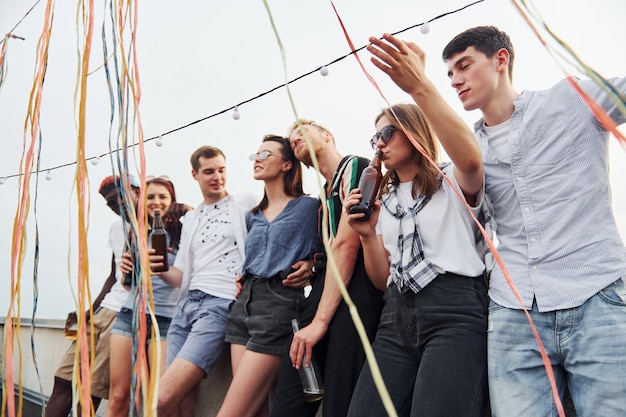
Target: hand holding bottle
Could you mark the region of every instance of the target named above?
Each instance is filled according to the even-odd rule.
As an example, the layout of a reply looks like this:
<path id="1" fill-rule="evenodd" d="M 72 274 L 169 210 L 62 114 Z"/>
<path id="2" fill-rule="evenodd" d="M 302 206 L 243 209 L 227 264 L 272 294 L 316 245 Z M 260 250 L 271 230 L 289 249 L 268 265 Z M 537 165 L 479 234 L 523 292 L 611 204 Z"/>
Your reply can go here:
<path id="1" fill-rule="evenodd" d="M 377 200 L 382 176 L 381 168 L 382 162 L 382 155 L 379 149 L 376 153 L 369 165 L 363 169 L 359 182 L 358 188 L 360 192 L 360 199 L 357 204 L 351 205 L 348 209 L 349 214 L 363 214 L 362 216 L 352 218 L 356 221 L 367 221 L 371 216 L 375 201 Z"/>
<path id="2" fill-rule="evenodd" d="M 348 223 L 360 236 L 365 238 L 370 237 L 376 237 L 376 226 L 381 205 L 381 201 L 377 200 L 372 204 L 370 216 L 367 220 L 363 220 L 364 214 L 359 212 L 352 215 L 351 208 L 359 204 L 362 200 L 362 196 L 360 191 L 358 188 L 351 191 L 345 202 L 346 211 L 348 215 Z"/>

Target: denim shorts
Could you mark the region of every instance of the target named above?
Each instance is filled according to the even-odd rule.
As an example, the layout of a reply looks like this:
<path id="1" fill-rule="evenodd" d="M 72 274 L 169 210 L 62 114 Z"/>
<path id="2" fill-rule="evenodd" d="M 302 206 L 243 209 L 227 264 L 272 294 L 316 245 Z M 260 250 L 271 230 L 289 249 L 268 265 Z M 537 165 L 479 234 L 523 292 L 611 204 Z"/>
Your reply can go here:
<path id="1" fill-rule="evenodd" d="M 296 289 L 284 286 L 280 278 L 265 278 L 248 275 L 245 280 L 242 291 L 238 299 L 233 305 L 227 324 L 226 333 L 226 342 L 245 345 L 248 350 L 266 354 L 282 355 L 288 352 L 292 336 L 291 319 L 298 318 L 304 297 L 304 289 Z"/>
<path id="2" fill-rule="evenodd" d="M 111 330 L 111 334 L 116 334 L 131 338 L 137 333 L 137 326 L 133 327 L 134 314 L 132 309 L 122 307 L 116 318 Z M 160 335 L 159 340 L 164 341 L 166 340 L 166 336 L 170 325 L 171 319 L 169 318 L 157 315 L 156 318 Z M 147 336 L 146 342 L 149 343 L 152 337 L 152 319 L 150 315 L 146 314 Z"/>
<path id="3" fill-rule="evenodd" d="M 183 359 L 204 370 L 206 375 L 208 375 L 226 349 L 224 337 L 228 313 L 232 300 L 216 297 L 199 290 L 190 290 L 186 297 L 179 301 L 167 335 L 167 348 L 166 363 L 168 367 L 177 358 Z"/>

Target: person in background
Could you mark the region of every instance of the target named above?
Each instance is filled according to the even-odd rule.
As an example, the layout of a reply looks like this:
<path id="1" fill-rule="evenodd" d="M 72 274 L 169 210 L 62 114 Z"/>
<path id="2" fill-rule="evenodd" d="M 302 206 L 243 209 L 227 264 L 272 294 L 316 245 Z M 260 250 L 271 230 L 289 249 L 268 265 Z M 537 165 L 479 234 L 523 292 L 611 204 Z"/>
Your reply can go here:
<path id="1" fill-rule="evenodd" d="M 483 202 L 483 171 L 480 152 L 471 132 L 437 92 L 424 86 L 424 111 L 414 104 L 397 104 L 381 112 L 375 119 L 376 133 L 371 142 L 381 153 L 386 172 L 381 183 L 381 201 L 376 201 L 371 218 L 364 222 L 362 213 L 349 215 L 349 223 L 361 237 L 367 273 L 378 288 L 386 288 L 385 304 L 372 348 L 393 404 L 399 416 L 424 417 L 447 416 L 483 417 L 488 403 L 487 372 L 487 315 L 488 301 L 484 262 L 476 241 L 477 227 L 471 215 L 479 216 Z M 357 382 L 348 413 L 350 417 L 387 415 L 373 379 L 370 365 L 366 363 Z M 440 168 L 450 182 L 444 180 L 439 171 L 410 141 L 409 136 L 416 140 L 432 161 L 438 162 L 438 145 L 435 132 L 453 162 Z M 346 205 L 347 209 L 359 203 L 361 195 L 357 189 L 352 191 Z"/>
<path id="2" fill-rule="evenodd" d="M 346 416 L 352 394 L 365 359 L 364 351 L 346 303 L 342 300 L 333 271 L 316 266 L 316 276 L 311 282 L 313 289 L 306 301 L 300 321 L 302 329 L 294 335 L 289 354 L 282 361 L 270 416 L 274 417 L 301 416 L 315 416 L 321 402 L 307 402 L 303 394 L 303 388 L 297 371 L 305 353 L 308 361 L 314 356 L 318 361 L 322 370 L 325 389 L 322 412 L 324 417 Z M 318 162 L 320 172 L 326 180 L 324 201 L 328 208 L 330 247 L 341 276 L 358 311 L 371 343 L 374 337 L 382 308 L 382 292 L 374 287 L 365 270 L 359 236 L 348 224 L 343 205 L 350 191 L 357 187 L 362 172 L 369 162 L 366 158 L 351 155 L 343 156 L 337 151 L 334 136 L 329 130 L 313 121 L 301 119 L 292 124 L 289 132 L 291 146 L 297 158 L 307 166 L 313 165 L 306 141 L 308 136 Z"/>
<path id="3" fill-rule="evenodd" d="M 133 324 L 135 315 L 133 309 L 140 294 L 134 286 L 126 298 L 111 331 L 110 368 L 110 394 L 105 416 L 128 417 L 131 400 L 131 380 L 133 368 L 133 339 L 137 334 Z M 167 177 L 147 177 L 146 186 L 146 206 L 148 217 L 148 225 L 152 224 L 156 211 L 162 213 L 167 234 L 168 250 L 168 264 L 173 265 L 178 250 L 182 226 L 179 218 L 192 207 L 177 203 L 174 185 Z M 153 357 L 154 349 L 147 349 L 149 368 L 151 372 L 157 369 L 162 373 L 165 369 L 166 337 L 170 322 L 175 309 L 179 289 L 164 282 L 157 276 L 151 276 L 152 299 L 145 300 L 146 310 L 154 306 L 154 313 L 157 323 L 153 323 L 150 313 L 146 311 L 147 334 L 146 344 L 150 344 L 153 324 L 158 326 L 162 357 L 158 358 Z M 129 273 L 134 267 L 133 259 L 127 256 L 122 259 L 121 269 L 123 273 Z"/>
<path id="4" fill-rule="evenodd" d="M 310 264 L 307 260 L 320 249 L 318 234 L 318 220 L 319 200 L 305 195 L 303 191 L 301 164 L 296 158 L 287 138 L 267 134 L 256 153 L 252 155 L 254 179 L 264 181 L 264 196 L 260 203 L 247 215 L 248 237 L 246 243 L 241 292 L 228 318 L 225 340 L 231 344 L 231 355 L 233 379 L 218 415 L 220 417 L 259 417 L 268 415 L 268 396 L 275 383 L 282 357 L 288 352 L 292 331 L 291 320 L 299 316 L 304 297 L 303 283 L 308 281 Z"/>
<path id="5" fill-rule="evenodd" d="M 154 273 L 169 284 L 181 288 L 176 307 L 167 335 L 166 369 L 160 380 L 157 411 L 159 416 L 192 416 L 200 382 L 210 373 L 226 348 L 224 336 L 229 308 L 235 298 L 236 288 L 235 282 L 243 266 L 246 231 L 245 214 L 254 206 L 256 198 L 249 195 L 233 196 L 226 191 L 227 170 L 224 153 L 214 146 L 201 146 L 191 156 L 192 176 L 198 183 L 203 199 L 202 203 L 184 216 L 179 248 L 174 265 L 170 266 L 168 272 Z M 153 269 L 162 263 L 162 256 L 150 255 L 150 265 Z"/>
<path id="6" fill-rule="evenodd" d="M 121 217 L 110 226 L 108 244 L 113 253 L 111 259 L 111 270 L 99 294 L 93 303 L 92 308 L 94 313 L 91 318 L 87 311 L 87 320 L 92 322 L 94 327 L 94 362 L 92 366 L 92 380 L 91 391 L 94 413 L 103 398 L 107 400 L 109 392 L 109 345 L 110 331 L 116 316 L 120 310 L 127 293 L 119 281 L 121 274 L 118 267 L 123 253 L 125 239 Z M 67 417 L 72 409 L 72 383 L 77 341 L 73 341 L 60 363 L 55 375 L 53 390 L 47 402 L 45 412 L 47 417 Z M 119 176 L 108 176 L 100 183 L 99 192 L 106 201 L 108 207 L 120 217 L 124 202 L 123 193 L 127 193 L 130 200 L 136 204 L 138 199 L 140 186 L 138 181 L 132 175 L 127 178 L 131 189 L 125 190 Z M 77 322 L 76 311 L 68 314 L 65 326 L 66 331 Z M 91 326 L 87 325 L 88 338 L 91 332 Z M 81 410 L 80 406 L 77 410 L 80 416 Z"/>

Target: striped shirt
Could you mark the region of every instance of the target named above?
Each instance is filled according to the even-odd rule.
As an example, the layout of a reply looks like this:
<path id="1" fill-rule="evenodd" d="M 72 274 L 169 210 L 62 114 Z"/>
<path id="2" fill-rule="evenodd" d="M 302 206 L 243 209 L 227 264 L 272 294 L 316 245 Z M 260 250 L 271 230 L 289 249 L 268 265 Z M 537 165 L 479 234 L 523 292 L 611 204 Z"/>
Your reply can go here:
<path id="1" fill-rule="evenodd" d="M 526 308 L 531 308 L 534 297 L 541 312 L 578 307 L 605 287 L 626 274 L 626 252 L 612 213 L 608 168 L 608 134 L 575 91 L 563 80 L 547 91 L 526 91 L 516 99 L 508 136 L 509 163 L 499 160 L 490 146 L 483 119 L 476 123 L 475 130 L 483 155 L 486 178 L 486 192 L 492 201 L 497 228 L 498 250 Z M 491 275 L 489 295 L 496 303 L 509 308 L 521 308 L 500 268 L 497 264 Z M 619 124 L 626 122 L 626 118 L 594 82 L 584 81 L 579 84 Z M 610 80 L 622 92 L 626 91 L 626 78 Z"/>

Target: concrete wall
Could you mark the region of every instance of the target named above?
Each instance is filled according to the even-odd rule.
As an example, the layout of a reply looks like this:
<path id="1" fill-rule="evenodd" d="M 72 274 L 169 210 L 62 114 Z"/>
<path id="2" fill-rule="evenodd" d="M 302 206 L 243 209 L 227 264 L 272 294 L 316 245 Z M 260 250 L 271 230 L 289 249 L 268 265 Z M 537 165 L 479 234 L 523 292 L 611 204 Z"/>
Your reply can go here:
<path id="1" fill-rule="evenodd" d="M 39 380 L 32 356 L 29 320 L 24 320 L 20 330 L 21 354 L 22 362 L 21 369 L 22 386 L 24 390 L 24 399 L 41 406 L 42 401 L 46 401 L 52 391 L 55 371 L 59 361 L 71 343 L 64 337 L 63 330 L 64 320 L 46 320 L 38 321 L 33 337 L 40 380 Z M 232 378 L 230 367 L 230 357 L 226 354 L 220 361 L 214 371 L 201 385 L 199 394 L 194 413 L 195 417 L 212 417 L 217 414 Z M 18 344 L 14 342 L 14 358 L 13 363 L 15 375 L 15 384 L 18 384 L 18 371 L 20 354 L 18 350 Z M 0 349 L 4 352 L 4 319 L 0 319 Z M 104 416 L 107 404 L 104 400 L 97 411 L 97 416 Z M 24 417 L 35 417 L 27 414 L 25 408 Z M 1 369 L 2 377 L 5 378 L 4 369 Z"/>
<path id="2" fill-rule="evenodd" d="M 52 390 L 54 375 L 58 362 L 67 349 L 71 342 L 66 339 L 63 334 L 64 321 L 60 320 L 47 320 L 37 321 L 37 325 L 34 335 L 34 343 L 39 373 L 42 381 L 39 382 L 32 357 L 29 320 L 24 320 L 20 333 L 22 365 L 22 385 L 24 389 L 24 399 L 36 404 L 42 404 L 41 393 L 47 399 Z M 213 417 L 217 414 L 232 378 L 229 355 L 225 355 L 220 361 L 212 374 L 202 382 L 194 411 L 194 417 Z M 567 417 L 576 417 L 570 395 L 566 395 L 564 402 Z M 18 345 L 14 343 L 14 368 L 17 382 L 19 359 Z M 4 318 L 0 318 L 0 351 L 4 351 Z M 104 416 L 107 404 L 104 400 L 97 411 L 97 416 Z M 23 417 L 36 417 L 42 414 L 38 412 L 27 414 L 32 407 L 24 411 Z M 4 379 L 4 369 L 0 369 L 2 375 Z M 321 410 L 317 416 L 321 416 Z"/>

